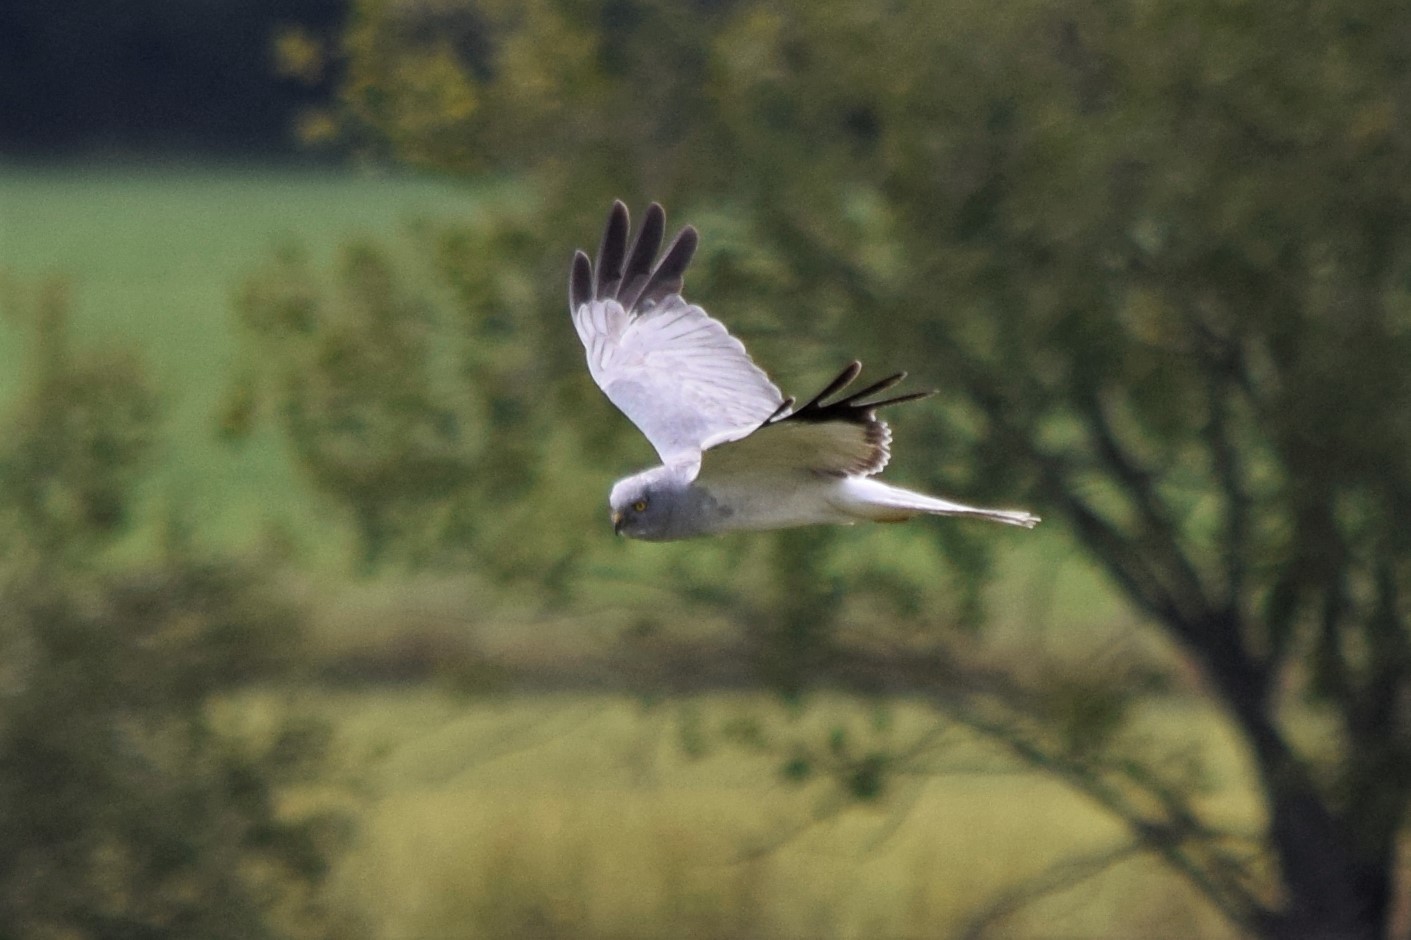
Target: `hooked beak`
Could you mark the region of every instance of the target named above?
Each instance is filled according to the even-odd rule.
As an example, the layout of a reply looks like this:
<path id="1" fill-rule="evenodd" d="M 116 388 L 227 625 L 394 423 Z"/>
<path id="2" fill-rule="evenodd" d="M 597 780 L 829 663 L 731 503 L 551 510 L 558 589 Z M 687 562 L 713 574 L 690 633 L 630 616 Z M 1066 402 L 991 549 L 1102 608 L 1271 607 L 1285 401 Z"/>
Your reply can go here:
<path id="1" fill-rule="evenodd" d="M 616 535 L 621 535 L 622 531 L 622 526 L 624 519 L 624 514 L 621 512 L 615 511 L 611 513 L 611 520 L 613 524 L 613 529 Z"/>

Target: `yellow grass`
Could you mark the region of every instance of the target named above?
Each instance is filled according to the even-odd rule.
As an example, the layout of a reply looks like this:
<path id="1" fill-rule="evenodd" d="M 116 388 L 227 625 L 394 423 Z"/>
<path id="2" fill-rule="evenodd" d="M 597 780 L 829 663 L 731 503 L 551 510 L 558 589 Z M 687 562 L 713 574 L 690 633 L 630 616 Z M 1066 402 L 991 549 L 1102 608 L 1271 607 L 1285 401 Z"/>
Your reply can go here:
<path id="1" fill-rule="evenodd" d="M 853 938 L 954 936 L 1006 892 L 1063 859 L 1122 843 L 1123 830 L 1092 806 L 1051 780 L 1006 770 L 990 751 L 955 728 L 920 772 L 893 780 L 878 802 L 847 802 L 824 773 L 795 786 L 778 773 L 792 742 L 819 745 L 834 727 L 845 726 L 856 741 L 901 746 L 936 728 L 939 719 L 918 703 L 888 702 L 885 722 L 876 721 L 876 704 L 826 696 L 798 711 L 760 694 L 714 694 L 646 704 L 618 694 L 529 696 L 469 701 L 423 688 L 400 691 L 330 695 L 300 704 L 332 719 L 337 732 L 326 786 L 291 795 L 292 804 L 337 802 L 353 809 L 360 823 L 358 840 L 333 877 L 336 898 L 366 916 L 376 936 L 394 940 L 535 936 L 605 938 L 670 937 Z M 1179 878 L 1140 856 L 994 923 L 987 937 L 1222 937 L 1234 934 Z M 1227 821 L 1254 820 L 1240 756 L 1211 715 L 1188 705 L 1170 705 L 1144 722 L 1153 732 L 1204 745 L 1214 776 L 1213 808 Z M 275 696 L 247 696 L 229 704 L 226 720 L 254 728 L 286 708 Z M 767 749 L 733 741 L 723 729 L 749 723 L 772 742 Z"/>

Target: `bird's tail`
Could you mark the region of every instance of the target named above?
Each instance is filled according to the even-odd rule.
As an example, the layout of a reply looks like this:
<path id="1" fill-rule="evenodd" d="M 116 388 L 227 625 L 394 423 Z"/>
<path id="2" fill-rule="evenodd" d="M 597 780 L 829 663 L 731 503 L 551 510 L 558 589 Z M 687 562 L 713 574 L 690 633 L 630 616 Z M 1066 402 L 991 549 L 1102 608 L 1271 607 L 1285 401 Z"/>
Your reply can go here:
<path id="1" fill-rule="evenodd" d="M 977 518 L 1031 529 L 1040 521 L 1039 517 L 1023 510 L 1005 510 L 974 507 L 918 493 L 868 478 L 853 478 L 846 481 L 844 489 L 845 497 L 838 507 L 856 518 L 882 522 L 902 522 L 918 514 L 926 514 Z"/>

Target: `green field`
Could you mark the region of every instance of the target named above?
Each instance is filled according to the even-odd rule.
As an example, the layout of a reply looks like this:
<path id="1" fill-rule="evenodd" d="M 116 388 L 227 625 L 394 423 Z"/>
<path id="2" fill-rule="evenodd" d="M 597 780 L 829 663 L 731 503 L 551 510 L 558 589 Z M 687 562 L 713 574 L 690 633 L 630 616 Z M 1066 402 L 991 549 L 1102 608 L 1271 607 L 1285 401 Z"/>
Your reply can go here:
<path id="1" fill-rule="evenodd" d="M 260 535 L 271 518 L 285 520 L 298 531 L 320 526 L 319 506 L 298 478 L 276 440 L 265 434 L 234 448 L 216 440 L 216 415 L 236 363 L 232 302 L 241 281 L 285 243 L 305 246 L 315 260 L 326 262 L 339 244 L 353 237 L 397 238 L 417 219 L 473 210 L 475 194 L 451 183 L 363 173 L 271 168 L 214 168 L 180 165 L 57 168 L 0 166 L 0 268 L 23 280 L 60 275 L 70 283 L 75 331 L 79 344 L 121 344 L 136 348 L 152 371 L 166 399 L 165 451 L 155 482 L 154 500 L 186 516 L 197 530 L 227 547 L 241 545 Z M 0 392 L 15 387 L 25 336 L 10 323 L 0 335 Z M 332 527 L 307 543 L 317 547 L 347 534 Z"/>
<path id="2" fill-rule="evenodd" d="M 287 793 L 289 813 L 337 806 L 357 819 L 357 837 L 331 882 L 341 904 L 367 918 L 375 936 L 404 940 L 485 937 L 906 937 L 955 935 L 1019 884 L 1064 858 L 1121 843 L 1113 821 L 1053 781 L 1022 773 L 917 701 L 890 702 L 884 731 L 868 724 L 878 704 L 825 696 L 793 709 L 762 693 L 713 693 L 650 701 L 611 691 L 470 697 L 435 685 L 252 692 L 218 703 L 220 725 L 238 735 L 265 736 L 288 713 L 327 717 L 335 731 L 326 778 Z M 282 242 L 298 241 L 320 260 L 353 235 L 393 238 L 415 218 L 472 212 L 483 192 L 446 182 L 311 170 L 188 167 L 38 168 L 0 166 L 0 266 L 23 282 L 54 273 L 70 279 L 79 343 L 134 345 L 150 365 L 167 401 L 164 448 L 150 495 L 154 507 L 181 514 L 216 549 L 240 549 L 277 524 L 293 533 L 318 565 L 297 575 L 315 610 L 315 642 L 328 656 L 420 635 L 533 661 L 563 661 L 617 637 L 588 611 L 561 612 L 553 619 L 480 602 L 473 578 L 348 580 L 348 526 L 302 482 L 268 428 L 236 447 L 217 440 L 214 416 L 236 363 L 230 301 L 241 280 Z M 1005 590 L 994 592 L 997 646 L 1019 656 L 1055 652 L 1100 666 L 1115 646 L 1170 659 L 1053 532 L 1004 557 Z M 1181 881 L 1147 857 L 1138 856 L 994 923 L 988 936 L 1178 937 L 1230 933 Z M 899 746 L 939 732 L 944 745 L 869 802 L 848 802 L 823 776 L 789 784 L 779 773 L 789 740 L 817 741 L 841 725 Z M 1246 768 L 1217 716 L 1174 695 L 1140 716 L 1135 732 L 1188 747 L 1208 764 L 1206 805 L 1217 819 L 1239 825 L 1254 819 Z M 13 392 L 22 373 L 25 331 L 12 322 L 0 334 L 0 392 Z M 763 728 L 778 747 L 750 748 L 729 730 Z M 856 532 L 860 552 L 874 536 Z"/>

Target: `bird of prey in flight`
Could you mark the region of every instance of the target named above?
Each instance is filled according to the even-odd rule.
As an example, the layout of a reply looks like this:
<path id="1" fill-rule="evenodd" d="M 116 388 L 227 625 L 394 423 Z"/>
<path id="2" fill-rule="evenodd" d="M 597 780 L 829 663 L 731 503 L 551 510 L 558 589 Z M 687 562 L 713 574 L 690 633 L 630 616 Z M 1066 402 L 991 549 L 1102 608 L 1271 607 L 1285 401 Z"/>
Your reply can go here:
<path id="1" fill-rule="evenodd" d="M 784 396 L 721 323 L 682 297 L 683 275 L 699 242 L 695 228 L 685 226 L 662 254 L 666 215 L 658 204 L 649 206 L 635 239 L 630 244 L 627 206 L 617 200 L 610 211 L 595 263 L 581 250 L 574 255 L 570 280 L 570 314 L 586 352 L 590 374 L 606 395 L 639 428 L 660 455 L 662 465 L 618 481 L 610 493 L 611 516 L 616 533 L 638 539 L 664 541 L 724 533 L 863 521 L 900 522 L 918 514 L 971 517 L 1030 528 L 1040 520 L 1028 512 L 973 507 L 888 485 L 875 478 L 888 462 L 891 433 L 875 413 L 878 408 L 926 397 L 930 391 L 878 398 L 906 376 L 899 372 L 857 391 L 846 391 L 862 370 L 855 361 L 802 407 Z"/>

